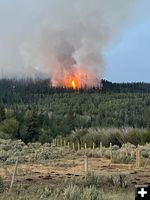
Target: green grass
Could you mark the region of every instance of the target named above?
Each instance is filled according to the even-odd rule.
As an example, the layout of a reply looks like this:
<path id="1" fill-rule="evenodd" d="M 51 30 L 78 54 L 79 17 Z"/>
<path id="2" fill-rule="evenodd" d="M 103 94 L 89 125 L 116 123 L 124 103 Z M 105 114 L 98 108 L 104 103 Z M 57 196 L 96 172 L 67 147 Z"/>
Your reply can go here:
<path id="1" fill-rule="evenodd" d="M 52 188 L 48 186 L 45 187 L 36 185 L 37 186 L 29 186 L 31 187 L 23 186 L 19 186 L 15 188 L 14 189 L 11 193 L 7 191 L 1 193 L 0 198 L 2 200 L 52 200 L 133 200 L 134 198 L 134 190 L 117 189 L 113 190 L 109 189 L 105 190 L 99 189 L 98 188 L 94 186 L 84 187 L 80 187 L 77 185 L 72 184 L 67 186 L 61 191 L 57 188 Z"/>

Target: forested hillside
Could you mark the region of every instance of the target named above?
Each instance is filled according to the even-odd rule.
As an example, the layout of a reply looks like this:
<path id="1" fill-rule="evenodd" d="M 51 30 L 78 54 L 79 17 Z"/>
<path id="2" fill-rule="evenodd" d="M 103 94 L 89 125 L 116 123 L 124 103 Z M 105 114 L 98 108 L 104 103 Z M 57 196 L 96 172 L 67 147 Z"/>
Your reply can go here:
<path id="1" fill-rule="evenodd" d="M 38 140 L 42 142 L 46 142 L 59 135 L 65 136 L 70 134 L 72 130 L 83 128 L 100 127 L 98 128 L 117 127 L 150 128 L 150 84 L 142 83 L 126 83 L 118 84 L 102 80 L 103 89 L 95 88 L 83 88 L 76 92 L 71 89 L 61 88 L 63 87 L 55 88 L 51 87 L 50 80 L 12 80 L 2 79 L 0 82 L 0 137 L 3 138 L 21 139 L 26 142 L 33 142 Z"/>

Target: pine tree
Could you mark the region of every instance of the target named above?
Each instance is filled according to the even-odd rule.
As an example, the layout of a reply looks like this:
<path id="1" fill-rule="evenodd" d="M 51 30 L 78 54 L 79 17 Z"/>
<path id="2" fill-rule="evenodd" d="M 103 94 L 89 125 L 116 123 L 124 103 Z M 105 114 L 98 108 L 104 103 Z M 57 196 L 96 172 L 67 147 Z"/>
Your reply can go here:
<path id="1" fill-rule="evenodd" d="M 68 112 L 67 119 L 68 124 L 69 128 L 69 131 L 75 130 L 75 114 L 73 110 L 73 106 L 71 105 Z"/>
<path id="2" fill-rule="evenodd" d="M 5 110 L 4 106 L 2 105 L 0 105 L 0 123 L 4 120 L 6 119 Z"/>
<path id="3" fill-rule="evenodd" d="M 38 122 L 38 115 L 36 111 L 37 110 L 28 110 L 25 114 L 25 125 L 26 123 L 25 128 L 24 139 L 26 143 L 31 142 L 33 142 L 38 141 L 39 135 L 38 127 L 39 129 Z"/>

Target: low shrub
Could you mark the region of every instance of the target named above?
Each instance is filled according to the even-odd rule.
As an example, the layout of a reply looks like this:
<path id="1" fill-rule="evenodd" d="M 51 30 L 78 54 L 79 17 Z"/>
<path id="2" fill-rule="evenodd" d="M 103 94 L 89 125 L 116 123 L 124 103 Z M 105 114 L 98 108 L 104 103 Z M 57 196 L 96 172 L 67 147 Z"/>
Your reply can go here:
<path id="1" fill-rule="evenodd" d="M 68 137 L 67 138 L 68 141 L 73 142 L 79 142 L 83 147 L 85 142 L 87 145 L 87 147 L 92 147 L 94 141 L 95 145 L 95 147 L 99 147 L 100 142 L 102 142 L 104 146 L 109 147 L 109 144 L 112 143 L 112 145 L 117 145 L 121 147 L 123 143 L 128 143 L 128 142 L 133 144 L 136 145 L 138 144 L 143 145 L 146 143 L 150 143 L 150 130 L 143 129 L 129 128 L 108 128 L 104 129 L 96 128 L 91 128 L 87 129 L 77 129 Z"/>
<path id="2" fill-rule="evenodd" d="M 88 186 L 92 186 L 90 185 L 95 186 L 100 186 L 100 177 L 94 174 L 96 173 L 92 172 L 88 172 L 85 178 L 85 185 Z"/>
<path id="3" fill-rule="evenodd" d="M 85 180 L 84 186 L 93 186 L 99 188 L 104 187 L 102 188 L 109 187 L 126 188 L 129 182 L 129 178 L 130 178 L 129 174 L 122 174 L 106 175 L 97 175 L 93 173 L 95 172 L 90 172 L 86 175 Z"/>
<path id="4" fill-rule="evenodd" d="M 81 198 L 81 192 L 79 187 L 75 185 L 71 185 L 67 187 L 64 192 L 65 200 L 80 200 Z"/>
<path id="5" fill-rule="evenodd" d="M 122 188 L 126 188 L 129 182 L 129 174 L 119 174 L 117 175 L 112 175 L 111 178 L 113 183 L 115 187 Z"/>
<path id="6" fill-rule="evenodd" d="M 98 191 L 96 187 L 92 186 L 92 187 L 87 188 L 89 187 L 87 187 L 84 189 L 82 194 L 81 197 L 82 200 L 103 200 L 104 199 L 103 195 L 104 196 L 103 192 L 100 192 L 99 189 Z"/>

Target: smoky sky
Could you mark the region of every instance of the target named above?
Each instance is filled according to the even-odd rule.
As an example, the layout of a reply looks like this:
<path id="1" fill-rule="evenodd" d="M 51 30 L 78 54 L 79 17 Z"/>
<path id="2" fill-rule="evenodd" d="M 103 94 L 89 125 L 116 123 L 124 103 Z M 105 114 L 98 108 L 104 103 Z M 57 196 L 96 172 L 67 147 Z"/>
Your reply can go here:
<path id="1" fill-rule="evenodd" d="M 61 66 L 69 69 L 73 65 L 84 66 L 96 72 L 102 78 L 107 61 L 102 54 L 103 50 L 112 40 L 116 39 L 123 29 L 129 22 L 132 17 L 132 14 L 138 2 L 137 0 L 76 0 L 26 0 L 22 1 L 18 0 L 0 0 L 0 77 L 14 77 L 18 78 L 23 77 L 34 77 L 35 73 L 45 74 L 49 77 L 60 72 Z"/>

